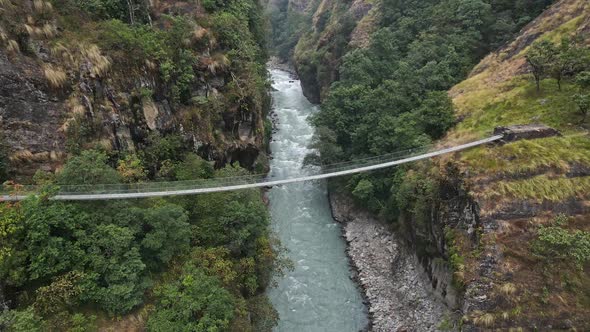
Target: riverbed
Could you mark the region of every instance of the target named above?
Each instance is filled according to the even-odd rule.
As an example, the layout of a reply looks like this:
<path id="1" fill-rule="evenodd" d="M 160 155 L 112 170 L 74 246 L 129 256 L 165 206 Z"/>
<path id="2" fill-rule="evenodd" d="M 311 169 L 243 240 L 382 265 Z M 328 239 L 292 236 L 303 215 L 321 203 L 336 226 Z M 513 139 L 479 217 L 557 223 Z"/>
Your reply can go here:
<path id="1" fill-rule="evenodd" d="M 294 269 L 279 280 L 277 287 L 270 289 L 268 294 L 272 303 L 280 315 L 280 321 L 274 331 L 335 331 L 342 332 L 363 330 L 368 324 L 367 312 L 360 290 L 351 278 L 352 274 L 346 252 L 346 244 L 342 237 L 341 225 L 332 218 L 327 193 L 326 183 L 322 181 L 314 181 L 273 187 L 268 193 L 270 211 L 272 218 L 272 228 L 288 252 L 287 256 L 294 262 Z M 273 85 L 273 112 L 276 118 L 276 126 L 270 146 L 272 154 L 270 177 L 281 177 L 303 175 L 310 170 L 302 167 L 305 156 L 311 151 L 309 147 L 314 131 L 313 127 L 308 121 L 310 116 L 319 110 L 304 97 L 299 81 L 286 71 L 275 69 L 270 70 Z"/>

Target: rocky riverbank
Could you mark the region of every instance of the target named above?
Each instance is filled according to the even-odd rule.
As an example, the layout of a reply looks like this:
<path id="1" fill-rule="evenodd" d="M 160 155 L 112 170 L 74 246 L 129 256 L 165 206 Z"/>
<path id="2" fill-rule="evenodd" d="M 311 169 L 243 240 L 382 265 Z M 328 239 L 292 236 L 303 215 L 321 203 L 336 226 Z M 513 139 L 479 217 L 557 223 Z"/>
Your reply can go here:
<path id="1" fill-rule="evenodd" d="M 340 194 L 330 193 L 330 203 L 334 219 L 343 224 L 343 235 L 348 245 L 347 252 L 353 266 L 357 272 L 357 280 L 364 292 L 368 305 L 372 326 L 371 331 L 435 331 L 448 315 L 448 309 L 433 293 L 429 280 L 414 254 L 409 252 L 390 229 L 368 213 L 355 208 L 351 200 Z"/>
<path id="2" fill-rule="evenodd" d="M 280 59 L 278 57 L 272 56 L 269 60 L 267 64 L 267 68 L 276 69 L 282 70 L 291 74 L 294 79 L 298 79 L 298 77 L 297 73 L 295 69 L 291 64 Z"/>

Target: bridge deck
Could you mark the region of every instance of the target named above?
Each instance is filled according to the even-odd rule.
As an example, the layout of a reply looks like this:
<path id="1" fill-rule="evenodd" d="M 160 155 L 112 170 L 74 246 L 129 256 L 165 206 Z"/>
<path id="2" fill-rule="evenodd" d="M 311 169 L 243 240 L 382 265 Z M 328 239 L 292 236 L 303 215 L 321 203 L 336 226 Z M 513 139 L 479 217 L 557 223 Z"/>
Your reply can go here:
<path id="1" fill-rule="evenodd" d="M 74 201 L 123 199 L 157 197 L 200 194 L 229 191 L 254 188 L 274 186 L 306 181 L 317 180 L 348 175 L 381 169 L 415 161 L 426 159 L 446 154 L 493 142 L 502 139 L 504 135 L 496 135 L 488 138 L 461 145 L 399 159 L 375 163 L 375 159 L 372 161 L 354 164 L 354 163 L 334 169 L 329 169 L 324 173 L 314 174 L 293 178 L 278 179 L 258 178 L 254 176 L 228 179 L 224 185 L 217 185 L 224 182 L 224 179 L 214 179 L 208 182 L 173 183 L 169 182 L 170 189 L 159 187 L 157 182 L 145 183 L 140 186 L 120 189 L 112 185 L 64 186 L 57 195 L 50 198 L 54 200 L 65 200 Z M 24 190 L 26 194 L 4 195 L 0 196 L 0 201 L 17 201 L 25 199 L 30 194 L 34 194 L 33 190 Z M 66 187 L 76 187 L 82 190 L 73 192 Z M 190 187 L 178 189 L 179 184 Z"/>

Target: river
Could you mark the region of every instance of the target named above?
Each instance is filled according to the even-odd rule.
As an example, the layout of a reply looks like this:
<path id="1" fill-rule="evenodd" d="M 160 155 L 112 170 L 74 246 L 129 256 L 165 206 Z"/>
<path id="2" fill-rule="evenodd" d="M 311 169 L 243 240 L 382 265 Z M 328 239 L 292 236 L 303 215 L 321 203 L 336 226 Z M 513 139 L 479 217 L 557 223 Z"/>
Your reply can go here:
<path id="1" fill-rule="evenodd" d="M 277 287 L 269 290 L 269 298 L 281 317 L 279 323 L 275 331 L 336 331 L 341 332 L 362 330 L 369 322 L 359 289 L 352 280 L 348 259 L 345 253 L 346 245 L 341 236 L 341 225 L 334 221 L 331 215 L 325 182 L 306 182 L 274 187 L 269 191 L 270 209 L 273 230 L 282 242 L 295 266 L 293 271 L 289 272 L 279 282 Z M 318 107 L 313 105 L 304 97 L 299 81 L 292 78 L 289 73 L 276 69 L 270 69 L 273 82 L 273 110 L 278 118 L 277 130 L 273 135 L 271 146 L 272 155 L 270 176 L 284 177 L 304 174 L 306 170 L 302 168 L 304 157 L 311 151 L 308 147 L 312 137 L 314 129 L 308 121 L 309 116 L 318 111 Z"/>

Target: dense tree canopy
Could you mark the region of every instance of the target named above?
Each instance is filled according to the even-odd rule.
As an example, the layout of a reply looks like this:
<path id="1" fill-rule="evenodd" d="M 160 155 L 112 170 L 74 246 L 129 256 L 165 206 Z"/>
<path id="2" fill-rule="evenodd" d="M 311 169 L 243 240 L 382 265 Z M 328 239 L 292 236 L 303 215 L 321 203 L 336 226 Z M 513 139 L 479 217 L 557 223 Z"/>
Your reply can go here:
<path id="1" fill-rule="evenodd" d="M 452 103 L 446 92 L 451 87 L 465 77 L 478 60 L 490 51 L 505 42 L 521 27 L 544 9 L 552 1 L 490 1 L 486 0 L 408 1 L 386 0 L 380 6 L 383 13 L 379 28 L 372 36 L 369 48 L 351 50 L 343 57 L 339 72 L 339 79 L 331 86 L 328 94 L 322 104 L 322 111 L 312 120 L 319 129 L 314 140 L 319 156 L 311 156 L 307 160 L 325 163 L 386 154 L 427 146 L 431 141 L 442 137 L 455 122 Z M 346 185 L 357 199 L 380 211 L 390 203 L 395 204 L 395 184 L 402 169 L 389 172 L 352 177 Z"/>
<path id="2" fill-rule="evenodd" d="M 76 311 L 80 307 L 91 307 L 115 315 L 125 314 L 143 304 L 146 292 L 156 281 L 155 276 L 165 272 L 164 282 L 158 282 L 155 290 L 156 308 L 148 323 L 149 330 L 162 331 L 169 329 L 207 331 L 226 329 L 238 313 L 247 314 L 246 299 L 260 294 L 269 283 L 271 272 L 278 263 L 268 229 L 269 216 L 257 190 L 203 196 L 147 200 L 74 203 L 46 200 L 49 193 L 17 203 L 0 204 L 0 278 L 8 294 L 25 293 L 29 295 L 17 302 L 22 310 L 12 310 L 0 315 L 0 326 L 9 326 L 10 330 L 21 331 L 30 326 L 45 326 L 64 329 L 95 324 L 93 318 Z M 55 179 L 68 184 L 119 180 L 118 172 L 109 165 L 105 155 L 95 151 L 84 151 L 81 156 L 71 158 Z M 195 155 L 190 154 L 174 165 L 176 178 L 187 180 L 216 176 L 223 177 L 245 174 L 246 170 L 231 166 L 214 172 L 211 165 Z M 269 326 L 268 319 L 277 320 L 271 309 L 258 321 Z M 184 260 L 188 261 L 180 270 L 168 268 Z M 201 249 L 190 249 L 197 244 Z"/>

